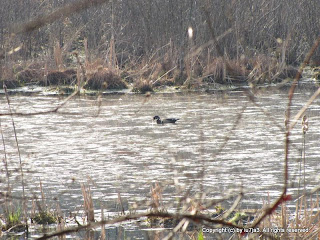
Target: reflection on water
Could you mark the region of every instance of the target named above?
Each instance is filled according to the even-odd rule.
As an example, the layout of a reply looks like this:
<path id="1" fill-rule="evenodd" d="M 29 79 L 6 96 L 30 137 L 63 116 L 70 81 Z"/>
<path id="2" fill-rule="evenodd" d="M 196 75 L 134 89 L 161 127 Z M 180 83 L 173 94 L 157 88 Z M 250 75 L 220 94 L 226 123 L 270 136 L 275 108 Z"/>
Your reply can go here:
<path id="1" fill-rule="evenodd" d="M 15 121 L 27 184 L 27 193 L 39 193 L 39 183 L 41 179 L 47 198 L 58 198 L 62 211 L 76 211 L 82 208 L 83 201 L 79 182 L 91 181 L 91 188 L 96 208 L 99 209 L 101 201 L 109 212 L 115 211 L 118 192 L 131 203 L 150 198 L 150 185 L 156 182 L 162 183 L 164 201 L 171 206 L 178 194 L 177 187 L 190 188 L 192 193 L 207 191 L 207 199 L 216 199 L 233 192 L 239 192 L 242 187 L 246 193 L 242 202 L 243 207 L 261 207 L 262 201 L 269 194 L 273 200 L 279 195 L 282 186 L 284 150 L 284 133 L 277 125 L 284 126 L 284 113 L 287 102 L 287 91 L 260 92 L 256 97 L 260 108 L 251 103 L 241 91 L 207 94 L 156 94 L 146 99 L 139 95 L 115 95 L 103 97 L 100 108 L 96 99 L 87 97 L 74 98 L 61 111 L 73 114 L 52 114 L 22 117 L 14 117 Z M 319 99 L 306 111 L 309 118 L 309 130 L 306 137 L 306 166 L 308 189 L 312 188 L 318 183 L 319 157 L 318 145 L 320 124 L 319 117 Z M 32 112 L 55 107 L 62 99 L 52 96 L 11 96 L 12 105 L 17 112 Z M 298 170 L 302 138 L 300 122 L 295 128 L 291 138 L 293 146 L 290 154 L 290 192 L 294 193 L 298 183 Z M 8 155 L 10 170 L 18 169 L 18 161 L 10 117 L 1 117 Z M 305 89 L 295 94 L 293 109 L 294 115 L 304 105 L 313 92 Z M 180 118 L 177 124 L 157 125 L 151 121 L 154 115 Z M 10 181 L 17 183 L 12 192 L 21 192 L 20 180 L 14 177 L 20 174 L 14 172 Z M 2 100 L 3 112 L 6 111 L 6 102 Z M 266 116 L 263 111 L 269 112 L 270 116 Z"/>

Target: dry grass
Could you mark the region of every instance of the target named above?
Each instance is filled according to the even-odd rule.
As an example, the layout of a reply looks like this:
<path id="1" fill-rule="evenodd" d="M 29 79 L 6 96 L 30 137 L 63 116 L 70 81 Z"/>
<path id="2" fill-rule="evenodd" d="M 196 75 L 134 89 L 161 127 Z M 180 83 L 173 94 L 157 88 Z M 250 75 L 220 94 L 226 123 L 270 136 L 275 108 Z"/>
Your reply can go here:
<path id="1" fill-rule="evenodd" d="M 138 93 L 144 94 L 149 92 L 153 92 L 154 91 L 152 86 L 151 82 L 147 80 L 142 80 L 142 79 L 140 80 L 135 82 L 134 87 L 133 85 L 133 90 L 131 91 Z"/>
<path id="2" fill-rule="evenodd" d="M 0 82 L 1 86 L 0 87 L 2 88 L 4 82 L 6 84 L 7 88 L 15 88 L 20 86 L 18 80 L 16 80 L 14 71 L 12 66 L 6 65 L 2 66 L 2 68 L 0 64 L 1 70 L 1 77 Z"/>
<path id="3" fill-rule="evenodd" d="M 88 222 L 94 222 L 94 209 L 93 204 L 90 187 L 85 185 L 86 184 L 81 184 L 82 196 L 83 194 L 84 202 L 84 208 L 86 216 Z"/>
<path id="4" fill-rule="evenodd" d="M 263 236 L 265 237 L 260 239 L 269 239 L 271 236 L 271 239 L 298 239 L 296 240 L 317 239 L 320 235 L 320 223 L 319 198 L 317 197 L 315 202 L 311 195 L 309 200 L 303 195 L 297 199 L 296 204 L 296 208 L 293 210 L 289 210 L 285 203 L 281 204 L 279 212 L 275 212 L 264 219 L 260 226 L 260 230 L 266 229 L 266 232 L 259 237 Z M 276 229 L 279 229 L 279 232 L 275 232 Z"/>
<path id="5" fill-rule="evenodd" d="M 95 60 L 90 62 L 91 61 L 86 61 L 85 66 L 86 75 L 90 78 L 92 75 L 101 70 L 104 68 L 104 60 L 100 58 L 96 58 Z"/>
<path id="6" fill-rule="evenodd" d="M 58 71 L 52 71 L 48 73 L 46 81 L 47 85 L 66 85 L 75 84 L 76 80 L 76 76 L 77 72 L 76 71 L 72 69 L 69 69 L 62 72 Z M 45 82 L 42 83 L 45 84 Z"/>
<path id="7" fill-rule="evenodd" d="M 36 84 L 43 80 L 43 75 L 44 75 L 42 71 L 38 69 L 24 69 L 16 74 L 16 77 L 20 84 L 30 83 L 34 83 Z"/>
<path id="8" fill-rule="evenodd" d="M 250 64 L 252 67 L 252 69 L 248 75 L 248 82 L 252 83 L 253 84 L 258 84 L 278 82 L 282 81 L 283 79 L 290 78 L 292 79 L 295 78 L 298 71 L 297 69 L 291 66 L 282 65 L 276 58 L 265 56 L 267 55 L 259 55 L 251 60 L 250 59 Z"/>
<path id="9" fill-rule="evenodd" d="M 62 71 L 64 70 L 62 54 L 62 50 L 60 46 L 60 43 L 58 42 L 56 42 L 55 46 L 54 44 L 53 52 L 55 63 L 58 70 L 58 71 Z"/>
<path id="10" fill-rule="evenodd" d="M 44 80 L 44 70 L 42 66 L 37 62 L 32 62 L 30 63 L 26 62 L 24 63 L 10 63 L 4 64 L 1 68 L 1 76 L 0 78 L 1 82 L 5 82 L 7 86 L 7 88 L 14 88 L 22 86 L 26 84 L 37 84 Z"/>
<path id="11" fill-rule="evenodd" d="M 85 88 L 97 90 L 104 90 L 109 89 L 107 90 L 116 89 L 125 89 L 127 88 L 127 84 L 121 79 L 119 75 L 112 71 L 106 68 L 103 68 L 92 75 L 88 80 L 85 86 Z"/>
<path id="12" fill-rule="evenodd" d="M 210 79 L 209 81 L 217 83 L 225 83 L 229 81 L 234 82 L 244 82 L 248 73 L 248 71 L 246 65 L 240 61 L 232 60 L 226 60 L 222 57 L 218 57 L 211 61 L 207 67 L 206 65 L 206 70 L 204 73 L 204 79 Z M 230 66 L 232 70 L 227 70 L 227 66 L 226 61 L 228 61 L 228 65 Z"/>
<path id="13" fill-rule="evenodd" d="M 62 220 L 58 223 L 57 227 L 57 231 L 62 231 L 66 228 L 65 224 L 65 220 L 64 219 L 60 219 Z M 59 235 L 58 238 L 60 240 L 66 240 L 66 236 L 64 233 L 63 235 Z"/>
<path id="14" fill-rule="evenodd" d="M 162 194 L 163 190 L 161 186 L 157 183 L 155 183 L 153 187 L 152 185 L 150 190 L 151 194 L 151 204 L 150 202 L 151 209 L 157 212 L 165 211 L 164 210 L 162 200 Z"/>

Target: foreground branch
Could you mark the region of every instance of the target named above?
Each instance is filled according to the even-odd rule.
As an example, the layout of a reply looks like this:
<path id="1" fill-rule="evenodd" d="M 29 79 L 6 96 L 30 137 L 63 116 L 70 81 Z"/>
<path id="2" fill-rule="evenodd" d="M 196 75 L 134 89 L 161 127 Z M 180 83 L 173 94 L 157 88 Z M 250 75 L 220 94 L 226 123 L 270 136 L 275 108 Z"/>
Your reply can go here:
<path id="1" fill-rule="evenodd" d="M 137 214 L 129 215 L 121 217 L 111 220 L 105 220 L 93 223 L 89 223 L 81 226 L 68 228 L 61 231 L 57 231 L 52 233 L 46 234 L 45 235 L 37 239 L 39 240 L 48 239 L 56 236 L 60 236 L 71 233 L 76 232 L 87 229 L 96 228 L 102 225 L 111 224 L 113 224 L 130 220 L 135 220 L 144 217 L 154 217 L 165 218 L 180 219 L 184 219 L 184 218 L 192 221 L 198 224 L 206 222 L 216 224 L 218 224 L 234 228 L 239 228 L 241 229 L 242 227 L 236 225 L 229 222 L 227 222 L 223 220 L 213 219 L 204 215 L 179 214 L 174 214 L 158 212 L 150 212 L 152 213 Z"/>
<path id="2" fill-rule="evenodd" d="M 83 0 L 75 3 L 71 3 L 56 10 L 50 14 L 44 16 L 40 16 L 31 21 L 24 24 L 20 24 L 13 27 L 13 33 L 17 34 L 22 33 L 30 32 L 52 23 L 57 20 L 63 17 L 64 18 L 69 16 L 73 14 L 84 10 L 90 7 L 109 2 L 109 0 Z"/>
<path id="3" fill-rule="evenodd" d="M 60 104 L 56 107 L 50 110 L 41 111 L 37 112 L 30 113 L 14 112 L 10 111 L 7 113 L 0 113 L 0 116 L 26 116 L 41 115 L 46 114 L 57 113 L 59 109 L 60 109 L 72 98 L 80 92 L 78 91 L 76 91 L 69 96 Z M 67 114 L 66 112 L 65 114 Z"/>

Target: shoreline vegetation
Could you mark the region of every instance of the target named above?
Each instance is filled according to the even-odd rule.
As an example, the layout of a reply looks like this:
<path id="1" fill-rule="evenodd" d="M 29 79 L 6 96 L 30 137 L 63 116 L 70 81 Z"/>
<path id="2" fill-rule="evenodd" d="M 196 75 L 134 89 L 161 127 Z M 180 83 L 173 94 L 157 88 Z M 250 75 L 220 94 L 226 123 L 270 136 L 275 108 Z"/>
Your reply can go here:
<path id="1" fill-rule="evenodd" d="M 300 23 L 293 17 L 291 8 L 287 8 L 284 3 L 265 3 L 261 1 L 250 3 L 251 9 L 237 1 L 217 5 L 209 3 L 185 2 L 180 4 L 171 2 L 158 5 L 158 3 L 137 3 L 140 10 L 128 3 L 128 10 L 124 2 L 118 3 L 100 0 L 90 2 L 84 0 L 70 4 L 41 5 L 42 12 L 52 12 L 40 17 L 32 18 L 30 14 L 16 16 L 15 21 L 10 24 L 0 22 L 0 26 L 4 34 L 0 41 L 0 84 L 5 83 L 8 89 L 33 84 L 44 86 L 56 86 L 67 85 L 88 90 L 116 90 L 130 88 L 132 92 L 141 93 L 156 91 L 167 86 L 190 90 L 217 88 L 221 85 L 245 85 L 252 86 L 290 81 L 296 77 L 301 63 L 316 37 L 314 25 L 304 25 L 298 34 L 295 29 L 305 21 L 309 23 L 309 19 L 297 11 L 296 15 L 300 17 Z M 23 11 L 29 6 L 7 2 L 9 11 L 0 13 L 10 19 L 13 10 Z M 315 67 L 320 65 L 320 52 L 316 48 L 307 64 Z M 315 11 L 319 7 L 310 2 L 305 6 L 308 11 Z M 81 18 L 72 14 L 85 9 L 86 13 L 81 12 Z M 190 15 L 175 15 L 186 10 Z M 160 9 L 162 14 L 158 14 Z"/>
<path id="2" fill-rule="evenodd" d="M 101 240 L 106 238 L 105 225 L 109 225 L 147 218 L 151 225 L 171 228 L 164 239 L 171 239 L 176 234 L 183 233 L 190 239 L 204 240 L 206 233 L 200 228 L 211 229 L 252 229 L 252 232 L 238 232 L 227 235 L 228 239 L 239 239 L 245 235 L 253 239 L 312 239 L 320 235 L 319 186 L 311 190 L 304 189 L 295 199 L 288 193 L 289 178 L 288 165 L 290 151 L 293 147 L 290 141 L 291 132 L 298 121 L 302 119 L 304 141 L 309 127 L 304 112 L 320 94 L 318 89 L 294 117 L 291 112 L 292 100 L 299 80 L 307 65 L 314 67 L 312 75 L 318 81 L 320 60 L 318 29 L 320 5 L 314 0 L 304 2 L 292 0 L 276 1 L 166 1 L 135 1 L 79 0 L 66 4 L 65 1 L 20 1 L 4 0 L 0 9 L 0 80 L 4 88 L 8 113 L 2 114 L 10 116 L 17 151 L 19 155 L 19 168 L 15 169 L 21 181 L 22 196 L 14 196 L 12 192 L 10 162 L 7 158 L 4 137 L 1 129 L 3 148 L 3 162 L 1 198 L 0 235 L 10 235 L 11 231 L 28 235 L 30 226 L 35 223 L 45 225 L 54 224 L 55 230 L 49 233 L 44 233 L 37 239 L 47 239 L 55 237 L 66 240 L 66 235 L 86 231 L 86 239 L 94 239 L 93 230 L 101 227 L 99 234 Z M 187 189 L 184 196 L 177 198 L 178 206 L 174 213 L 169 212 L 162 202 L 163 185 L 157 184 L 151 186 L 149 200 L 140 204 L 146 211 L 138 214 L 136 204 L 125 210 L 125 203 L 119 193 L 117 201 L 120 210 L 118 216 L 106 220 L 102 206 L 100 219 L 96 219 L 96 215 L 89 185 L 81 184 L 83 199 L 83 212 L 71 214 L 72 224 L 67 223 L 67 218 L 58 207 L 48 204 L 49 200 L 56 203 L 56 199 L 47 199 L 40 181 L 39 196 L 25 192 L 24 169 L 14 122 L 19 113 L 12 111 L 7 89 L 31 85 L 48 86 L 71 86 L 71 95 L 52 111 L 33 113 L 29 115 L 55 113 L 72 97 L 82 89 L 99 91 L 131 88 L 132 92 L 145 93 L 162 90 L 165 86 L 190 90 L 216 88 L 231 85 L 247 86 L 254 88 L 262 84 L 290 82 L 285 125 L 275 123 L 284 135 L 284 148 L 283 171 L 283 186 L 278 198 L 273 202 L 262 203 L 261 209 L 257 209 L 252 216 L 238 209 L 239 204 L 246 193 L 241 190 L 218 200 L 207 201 L 204 191 L 192 195 Z M 232 128 L 225 136 L 225 140 L 217 150 L 217 156 L 226 145 L 241 119 L 245 107 L 232 124 Z M 247 94 L 251 103 L 261 108 L 252 95 Z M 296 205 L 294 210 L 288 208 L 288 202 Z M 262 111 L 266 116 L 272 120 L 268 112 Z M 226 205 L 227 199 L 234 203 Z M 196 225 L 195 232 L 189 228 Z M 217 231 L 217 237 L 224 237 Z"/>
<path id="3" fill-rule="evenodd" d="M 30 85 L 34 85 L 48 87 L 60 87 L 65 89 L 69 89 L 68 93 L 73 90 L 97 91 L 129 89 L 130 92 L 143 94 L 149 92 L 160 91 L 168 88 L 184 90 L 207 90 L 211 89 L 220 90 L 228 89 L 228 85 L 236 87 L 247 86 L 253 87 L 268 84 L 279 84 L 287 82 L 292 82 L 298 73 L 298 68 L 290 65 L 281 64 L 277 58 L 271 57 L 264 55 L 255 56 L 250 59 L 243 57 L 237 60 L 220 57 L 214 58 L 206 62 L 200 62 L 200 56 L 197 57 L 198 64 L 191 62 L 192 66 L 188 69 L 179 70 L 173 62 L 168 60 L 157 61 L 128 68 L 120 68 L 118 64 L 110 67 L 101 57 L 91 62 L 86 54 L 79 56 L 78 52 L 62 54 L 62 50 L 59 45 L 56 45 L 54 53 L 54 61 L 46 60 L 34 60 L 23 62 L 7 62 L 2 65 L 0 82 L 1 88 L 4 83 L 8 89 L 13 89 Z M 69 64 L 67 59 L 63 60 L 65 56 L 69 56 Z M 84 49 L 88 49 L 85 44 Z M 85 60 L 81 62 L 80 58 Z M 87 40 L 83 41 L 87 44 Z"/>

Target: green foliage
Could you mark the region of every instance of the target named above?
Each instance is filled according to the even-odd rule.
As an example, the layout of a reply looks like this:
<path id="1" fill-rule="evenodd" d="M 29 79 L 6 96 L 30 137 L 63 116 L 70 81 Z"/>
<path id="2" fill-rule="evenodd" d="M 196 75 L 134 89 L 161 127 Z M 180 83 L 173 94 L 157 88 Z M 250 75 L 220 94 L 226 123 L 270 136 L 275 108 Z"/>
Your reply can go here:
<path id="1" fill-rule="evenodd" d="M 55 216 L 51 212 L 47 211 L 41 211 L 32 218 L 34 222 L 36 222 L 38 224 L 53 224 L 57 222 L 57 220 Z"/>
<path id="2" fill-rule="evenodd" d="M 236 224 L 241 220 L 244 218 L 248 217 L 247 216 L 245 213 L 241 212 L 236 212 L 235 211 L 234 216 L 228 221 L 234 224 Z"/>
<path id="3" fill-rule="evenodd" d="M 204 238 L 202 230 L 200 230 L 198 234 L 198 240 L 204 240 Z"/>
<path id="4" fill-rule="evenodd" d="M 10 211 L 6 217 L 7 219 L 5 228 L 8 229 L 12 227 L 21 223 L 20 219 L 21 217 L 21 209 L 19 208 L 15 211 Z"/>
<path id="5" fill-rule="evenodd" d="M 220 205 L 216 205 L 215 207 L 217 214 L 222 214 L 224 210 L 225 212 L 225 209 Z"/>

